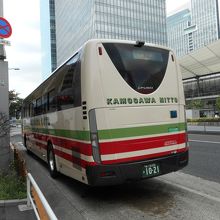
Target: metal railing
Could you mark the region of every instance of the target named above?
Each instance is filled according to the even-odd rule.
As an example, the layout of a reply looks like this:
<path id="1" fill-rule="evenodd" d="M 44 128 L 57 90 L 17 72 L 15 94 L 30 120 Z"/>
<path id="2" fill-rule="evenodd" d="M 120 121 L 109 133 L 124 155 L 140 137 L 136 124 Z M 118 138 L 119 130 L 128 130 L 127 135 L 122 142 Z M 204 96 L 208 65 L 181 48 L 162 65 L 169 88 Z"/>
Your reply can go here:
<path id="1" fill-rule="evenodd" d="M 201 132 L 208 133 L 210 132 L 215 133 L 220 133 L 220 122 L 188 122 L 187 125 L 187 130 L 190 132 Z"/>
<path id="2" fill-rule="evenodd" d="M 56 220 L 57 220 L 57 218 L 54 213 L 44 196 L 37 184 L 30 173 L 28 173 L 27 176 L 27 207 L 30 208 L 32 207 L 34 210 L 36 216 L 38 220 L 41 220 L 39 207 L 35 204 L 37 202 L 33 200 L 32 195 L 32 188 L 36 193 L 34 194 L 37 194 L 37 199 L 38 197 L 42 205 L 44 210 L 46 213 L 48 217 L 48 218 L 45 219 Z"/>

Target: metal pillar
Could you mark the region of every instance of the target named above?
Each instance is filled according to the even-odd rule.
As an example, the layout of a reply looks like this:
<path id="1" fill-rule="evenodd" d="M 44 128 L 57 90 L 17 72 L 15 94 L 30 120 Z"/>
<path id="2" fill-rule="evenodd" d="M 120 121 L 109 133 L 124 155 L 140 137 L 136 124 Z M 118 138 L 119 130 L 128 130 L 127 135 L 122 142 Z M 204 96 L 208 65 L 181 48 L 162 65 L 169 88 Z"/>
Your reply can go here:
<path id="1" fill-rule="evenodd" d="M 5 61 L 6 57 L 4 45 L 0 45 L 0 169 L 3 170 L 7 170 L 9 166 L 11 160 L 10 151 L 10 138 L 9 131 L 10 127 L 9 122 L 9 93 L 8 68 L 8 63 L 9 62 Z M 3 0 L 0 0 L 0 17 L 3 17 Z"/>
<path id="2" fill-rule="evenodd" d="M 200 97 L 201 90 L 200 83 L 200 77 L 198 76 L 196 76 L 196 80 L 197 84 L 198 94 L 197 93 L 198 97 Z"/>

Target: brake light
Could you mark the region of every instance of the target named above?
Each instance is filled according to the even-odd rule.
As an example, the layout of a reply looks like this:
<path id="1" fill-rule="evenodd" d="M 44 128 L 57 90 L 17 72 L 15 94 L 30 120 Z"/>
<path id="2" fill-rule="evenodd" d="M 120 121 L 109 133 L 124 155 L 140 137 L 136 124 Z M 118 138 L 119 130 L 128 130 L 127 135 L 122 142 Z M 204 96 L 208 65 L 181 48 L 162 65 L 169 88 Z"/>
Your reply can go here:
<path id="1" fill-rule="evenodd" d="M 102 47 L 98 47 L 99 55 L 102 55 Z"/>
<path id="2" fill-rule="evenodd" d="M 185 126 L 185 140 L 186 146 L 188 149 L 189 145 L 188 138 L 187 125 L 186 111 L 185 105 L 184 108 L 184 112 Z"/>

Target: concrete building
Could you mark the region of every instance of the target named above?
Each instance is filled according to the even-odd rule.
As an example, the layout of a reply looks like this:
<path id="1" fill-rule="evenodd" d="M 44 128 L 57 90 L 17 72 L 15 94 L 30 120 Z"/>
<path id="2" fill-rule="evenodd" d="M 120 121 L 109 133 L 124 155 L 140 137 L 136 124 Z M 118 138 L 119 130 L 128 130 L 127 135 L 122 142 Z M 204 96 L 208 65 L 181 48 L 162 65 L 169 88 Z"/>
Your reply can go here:
<path id="1" fill-rule="evenodd" d="M 166 18 L 166 11 L 165 0 L 138 0 L 134 1 L 116 0 L 85 0 L 81 1 L 71 0 L 55 0 L 56 33 L 57 57 L 57 64 L 60 65 L 77 49 L 87 40 L 93 38 L 109 38 L 116 39 L 139 40 L 163 45 L 167 45 Z"/>
<path id="2" fill-rule="evenodd" d="M 211 43 L 219 39 L 220 35 L 219 28 L 219 17 L 218 4 L 218 0 L 192 0 L 189 8 L 178 12 L 172 15 L 167 18 L 168 45 L 169 47 L 173 48 L 177 55 L 180 57 L 191 52 Z"/>
<path id="3" fill-rule="evenodd" d="M 50 75 L 52 71 L 56 69 L 57 65 L 56 46 L 56 35 L 55 14 L 55 4 L 54 0 L 44 1 L 46 0 L 42 0 L 40 1 L 41 23 L 41 38 L 42 58 L 42 79 L 45 80 Z"/>

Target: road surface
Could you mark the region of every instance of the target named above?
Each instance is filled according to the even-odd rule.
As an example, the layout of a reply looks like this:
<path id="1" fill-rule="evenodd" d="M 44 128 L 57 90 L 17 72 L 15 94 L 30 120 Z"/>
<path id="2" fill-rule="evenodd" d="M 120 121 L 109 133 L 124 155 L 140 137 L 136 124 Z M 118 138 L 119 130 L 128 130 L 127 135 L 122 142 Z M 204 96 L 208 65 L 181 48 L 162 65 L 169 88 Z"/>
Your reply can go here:
<path id="1" fill-rule="evenodd" d="M 220 184 L 216 182 L 193 175 L 185 173 L 193 173 L 192 169 L 182 171 L 146 180 L 139 182 L 110 187 L 101 187 L 91 188 L 65 176 L 61 175 L 55 180 L 50 177 L 46 164 L 34 156 L 28 156 L 21 142 L 21 136 L 14 134 L 12 141 L 21 151 L 26 159 L 28 171 L 32 174 L 42 191 L 58 218 L 64 220 L 79 219 L 98 220 L 124 220 L 155 219 L 172 220 L 176 219 L 191 220 L 220 220 Z M 198 146 L 194 142 L 191 148 L 197 151 Z"/>

